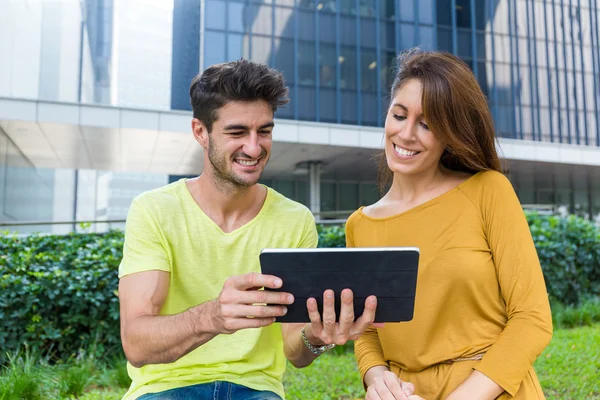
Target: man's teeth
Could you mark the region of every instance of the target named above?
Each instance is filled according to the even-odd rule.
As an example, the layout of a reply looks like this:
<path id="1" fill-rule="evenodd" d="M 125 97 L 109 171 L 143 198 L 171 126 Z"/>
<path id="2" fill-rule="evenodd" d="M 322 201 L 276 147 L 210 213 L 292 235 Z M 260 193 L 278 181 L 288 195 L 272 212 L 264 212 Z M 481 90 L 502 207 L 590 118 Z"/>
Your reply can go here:
<path id="1" fill-rule="evenodd" d="M 410 151 L 402 148 L 396 145 L 394 145 L 394 148 L 397 153 L 404 156 L 410 156 L 414 155 L 418 153 L 417 151 Z"/>
<path id="2" fill-rule="evenodd" d="M 240 159 L 236 160 L 238 163 L 244 166 L 253 166 L 257 164 L 258 162 L 258 160 L 238 160 Z"/>

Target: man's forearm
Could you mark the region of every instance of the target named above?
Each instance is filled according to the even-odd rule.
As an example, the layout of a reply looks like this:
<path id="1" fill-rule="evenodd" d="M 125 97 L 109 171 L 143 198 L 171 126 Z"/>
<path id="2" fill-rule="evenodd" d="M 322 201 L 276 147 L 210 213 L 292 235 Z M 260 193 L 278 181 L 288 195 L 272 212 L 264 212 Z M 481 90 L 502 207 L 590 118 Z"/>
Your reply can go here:
<path id="1" fill-rule="evenodd" d="M 301 336 L 301 332 L 304 327 L 307 326 L 306 332 L 308 341 L 315 345 L 323 345 L 316 338 L 312 337 L 309 326 L 304 324 L 287 324 L 288 326 L 282 327 L 284 336 L 284 351 L 287 359 L 297 368 L 302 368 L 311 364 L 318 356 L 310 351 L 303 341 Z"/>
<path id="2" fill-rule="evenodd" d="M 167 316 L 140 316 L 132 320 L 123 330 L 123 346 L 129 362 L 136 367 L 141 367 L 148 364 L 155 364 L 170 363 L 175 361 L 212 339 L 217 335 L 212 329 L 209 310 L 213 302 L 207 302 L 179 314 Z"/>

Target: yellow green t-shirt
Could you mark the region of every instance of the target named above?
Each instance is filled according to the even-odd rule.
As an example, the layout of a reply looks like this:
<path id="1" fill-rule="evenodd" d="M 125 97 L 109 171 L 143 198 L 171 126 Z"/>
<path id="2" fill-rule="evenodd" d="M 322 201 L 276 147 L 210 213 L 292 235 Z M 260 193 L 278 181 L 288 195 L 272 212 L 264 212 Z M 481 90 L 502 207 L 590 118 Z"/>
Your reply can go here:
<path id="1" fill-rule="evenodd" d="M 231 276 L 260 271 L 259 254 L 263 248 L 303 248 L 316 247 L 318 238 L 313 215 L 306 207 L 287 198 L 270 188 L 263 206 L 257 216 L 243 226 L 226 234 L 195 203 L 183 179 L 163 187 L 141 194 L 132 202 L 127 218 L 123 256 L 119 271 L 119 277 L 138 272 L 152 270 L 162 270 L 170 273 L 169 291 L 160 315 L 170 315 L 180 313 L 194 306 L 215 299 L 219 294 L 226 279 Z M 134 399 L 146 393 L 159 392 L 179 387 L 222 380 L 255 389 L 272 391 L 284 398 L 283 386 L 281 380 L 286 366 L 280 323 L 268 327 L 242 330 L 230 335 L 220 335 L 172 363 L 149 365 L 139 368 L 127 365 L 132 384 L 124 399 Z"/>

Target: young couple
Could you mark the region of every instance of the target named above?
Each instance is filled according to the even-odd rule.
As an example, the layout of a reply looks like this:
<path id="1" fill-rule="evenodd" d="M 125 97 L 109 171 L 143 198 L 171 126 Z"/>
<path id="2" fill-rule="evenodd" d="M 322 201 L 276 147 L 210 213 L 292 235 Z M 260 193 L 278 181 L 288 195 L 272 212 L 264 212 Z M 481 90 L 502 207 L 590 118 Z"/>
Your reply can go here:
<path id="1" fill-rule="evenodd" d="M 193 80 L 190 90 L 193 136 L 204 149 L 204 170 L 198 178 L 182 180 L 138 196 L 131 204 L 126 226 L 124 250 L 120 271 L 121 336 L 132 384 L 125 399 L 284 399 L 283 376 L 287 359 L 296 367 L 305 367 L 329 348 L 355 339 L 355 352 L 368 399 L 544 399 L 532 365 L 552 336 L 551 316 L 542 272 L 521 206 L 509 181 L 502 174 L 496 150 L 493 124 L 486 100 L 469 68 L 459 59 L 446 53 L 413 51 L 401 55 L 385 122 L 385 148 L 380 167 L 381 185 L 387 192 L 378 203 L 358 209 L 346 222 L 347 247 L 414 246 L 421 250 L 414 320 L 398 324 L 373 325 L 377 300 L 370 296 L 360 319 L 353 316 L 351 290 L 344 290 L 337 324 L 332 291 L 325 291 L 323 315 L 318 312 L 315 298 L 307 302 L 310 324 L 273 324 L 294 300 L 292 294 L 258 289 L 281 287 L 279 278 L 260 274 L 259 253 L 264 248 L 305 248 L 318 245 L 314 218 L 307 208 L 258 183 L 271 154 L 275 110 L 289 101 L 282 75 L 271 68 L 244 60 L 212 66 Z"/>

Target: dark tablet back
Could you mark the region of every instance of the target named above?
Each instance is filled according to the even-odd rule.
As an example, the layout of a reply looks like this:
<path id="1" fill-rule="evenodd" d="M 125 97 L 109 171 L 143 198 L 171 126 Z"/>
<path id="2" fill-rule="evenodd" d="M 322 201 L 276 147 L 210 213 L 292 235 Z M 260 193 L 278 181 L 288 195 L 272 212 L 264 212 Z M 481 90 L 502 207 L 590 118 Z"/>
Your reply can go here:
<path id="1" fill-rule="evenodd" d="M 413 318 L 419 256 L 419 249 L 412 247 L 391 247 L 389 248 L 338 248 L 296 249 L 264 249 L 260 255 L 262 273 L 280 277 L 283 281 L 283 286 L 278 291 L 291 292 L 295 297 L 295 303 L 289 306 L 286 316 L 277 318 L 277 322 L 310 322 L 305 302 L 312 296 L 317 300 L 319 310 L 322 316 L 323 292 L 328 289 L 335 291 L 336 318 L 339 318 L 341 291 L 346 288 L 352 289 L 354 296 L 354 305 L 355 319 L 363 313 L 365 300 L 370 295 L 377 295 L 378 303 L 375 322 L 393 322 L 408 321 Z"/>

